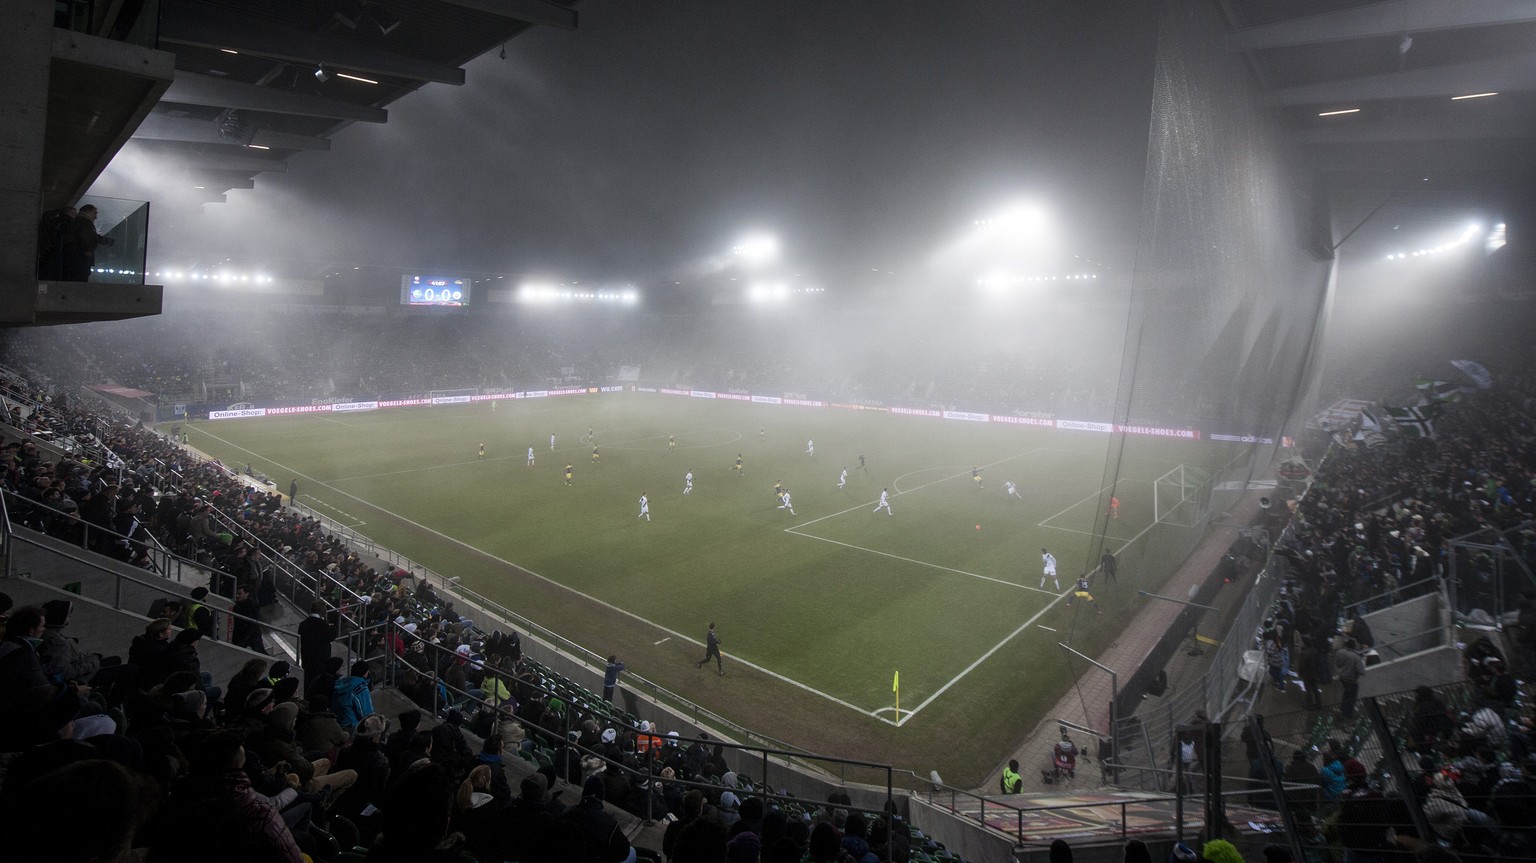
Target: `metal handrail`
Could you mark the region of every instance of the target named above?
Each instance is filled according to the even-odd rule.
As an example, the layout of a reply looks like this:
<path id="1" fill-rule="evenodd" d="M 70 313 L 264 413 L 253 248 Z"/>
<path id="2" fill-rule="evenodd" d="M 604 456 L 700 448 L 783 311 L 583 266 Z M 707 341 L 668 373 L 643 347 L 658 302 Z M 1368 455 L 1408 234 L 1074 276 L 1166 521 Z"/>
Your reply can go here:
<path id="1" fill-rule="evenodd" d="M 122 600 L 122 582 L 126 581 L 159 592 L 165 592 L 162 586 L 121 573 L 68 551 L 53 548 L 11 531 L 7 520 L 6 534 L 8 551 L 12 542 L 19 541 L 51 552 L 87 568 L 112 576 L 114 580 L 112 608 L 119 611 L 125 610 Z M 218 613 L 230 621 L 231 628 L 234 620 L 242 620 L 254 623 L 271 633 L 285 635 L 297 640 L 299 636 L 298 630 L 291 630 L 254 618 L 236 613 L 230 607 L 215 603 L 211 594 L 204 602 L 218 609 Z M 9 570 L 9 554 L 7 554 L 7 570 Z"/>
<path id="2" fill-rule="evenodd" d="M 157 541 L 154 545 L 121 534 L 39 501 L 30 500 L 8 490 L 0 490 L 0 498 L 16 497 L 32 507 L 72 520 L 83 527 L 82 541 L 88 544 L 92 530 L 99 535 L 123 541 L 143 549 L 149 553 L 156 572 L 168 578 L 173 578 L 178 582 L 182 581 L 182 570 L 189 568 L 212 577 L 222 573 L 167 549 Z M 7 506 L 6 511 L 6 524 L 10 525 L 9 510 Z M 155 560 L 155 552 L 159 553 L 159 561 Z M 175 575 L 170 574 L 174 568 Z"/>

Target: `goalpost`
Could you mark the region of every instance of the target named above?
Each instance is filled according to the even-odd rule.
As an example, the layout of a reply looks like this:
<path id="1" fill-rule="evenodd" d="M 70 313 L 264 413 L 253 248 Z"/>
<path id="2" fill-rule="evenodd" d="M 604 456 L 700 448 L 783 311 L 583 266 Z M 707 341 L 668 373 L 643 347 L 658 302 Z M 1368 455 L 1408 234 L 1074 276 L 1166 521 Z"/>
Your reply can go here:
<path id="1" fill-rule="evenodd" d="M 1155 521 L 1187 527 L 1197 527 L 1208 504 L 1212 472 L 1204 467 L 1180 464 L 1155 480 L 1153 485 Z"/>

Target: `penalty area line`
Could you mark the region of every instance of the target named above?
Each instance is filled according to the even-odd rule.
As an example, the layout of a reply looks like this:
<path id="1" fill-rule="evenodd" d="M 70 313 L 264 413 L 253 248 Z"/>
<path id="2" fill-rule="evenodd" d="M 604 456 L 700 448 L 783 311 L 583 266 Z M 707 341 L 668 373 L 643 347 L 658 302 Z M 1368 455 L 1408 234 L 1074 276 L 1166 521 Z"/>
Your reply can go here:
<path id="1" fill-rule="evenodd" d="M 1058 595 L 1049 603 L 1033 615 L 1020 626 L 910 711 L 906 718 L 897 720 L 898 727 L 921 711 L 1024 631 L 1034 624 L 1047 612 L 1072 594 L 1068 592 Z M 1122 551 L 1142 538 L 1156 526 L 1155 522 L 1146 527 L 1123 546 Z M 1100 567 L 1096 566 L 1088 574 L 1089 578 L 1100 571 Z"/>
<path id="2" fill-rule="evenodd" d="M 1051 595 L 1056 595 L 1051 591 L 1044 590 L 1037 588 L 1030 588 L 1026 585 L 911 558 L 806 533 L 802 533 L 793 528 L 788 528 L 785 532 L 802 537 L 829 543 L 856 550 L 913 564 L 932 568 L 1024 590 Z"/>

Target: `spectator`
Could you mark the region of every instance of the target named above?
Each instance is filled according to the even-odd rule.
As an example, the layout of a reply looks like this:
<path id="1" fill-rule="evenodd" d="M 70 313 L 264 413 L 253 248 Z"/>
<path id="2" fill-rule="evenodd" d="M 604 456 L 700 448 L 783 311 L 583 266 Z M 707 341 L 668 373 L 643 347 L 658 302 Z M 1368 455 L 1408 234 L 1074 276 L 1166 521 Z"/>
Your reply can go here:
<path id="1" fill-rule="evenodd" d="M 95 261 L 95 251 L 98 246 L 110 246 L 114 244 L 114 239 L 96 233 L 98 211 L 95 205 L 88 204 L 79 208 L 75 216 L 70 220 L 62 241 L 62 279 L 66 281 L 89 282 Z"/>
<path id="2" fill-rule="evenodd" d="M 353 664 L 349 676 L 339 679 L 335 685 L 332 705 L 339 725 L 345 730 L 353 728 L 362 718 L 374 712 L 371 694 L 371 668 L 368 662 L 358 661 Z"/>

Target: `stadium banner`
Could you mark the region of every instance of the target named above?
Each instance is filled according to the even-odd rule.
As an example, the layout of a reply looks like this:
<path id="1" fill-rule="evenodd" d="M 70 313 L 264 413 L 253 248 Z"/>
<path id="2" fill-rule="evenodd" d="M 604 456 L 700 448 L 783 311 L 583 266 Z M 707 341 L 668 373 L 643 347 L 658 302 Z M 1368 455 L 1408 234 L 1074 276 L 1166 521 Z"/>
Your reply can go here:
<path id="1" fill-rule="evenodd" d="M 937 410 L 897 407 L 889 407 L 888 412 L 892 414 L 902 415 L 932 417 L 937 418 L 942 417 L 942 412 Z"/>
<path id="2" fill-rule="evenodd" d="M 1110 433 L 1114 431 L 1114 424 L 1108 423 L 1068 420 L 1056 420 L 1056 428 L 1086 431 Z"/>
<path id="3" fill-rule="evenodd" d="M 583 387 L 575 387 L 573 388 L 565 388 L 547 391 L 547 396 L 561 396 L 583 394 L 587 394 L 587 388 Z"/>
<path id="4" fill-rule="evenodd" d="M 967 421 L 974 422 L 989 422 L 990 418 L 989 414 L 981 413 L 954 411 L 950 411 L 946 410 L 942 412 L 942 418 L 946 419 Z"/>
<path id="5" fill-rule="evenodd" d="M 1235 435 L 1211 433 L 1207 433 L 1206 438 L 1210 440 L 1228 442 L 1270 445 L 1274 444 L 1274 439 L 1270 437 L 1263 437 L 1251 435 Z"/>
<path id="6" fill-rule="evenodd" d="M 856 403 L 845 403 L 829 402 L 827 406 L 834 408 L 868 411 L 886 412 L 886 408 L 870 404 Z"/>
<path id="7" fill-rule="evenodd" d="M 597 392 L 605 393 L 622 392 L 626 389 L 622 386 L 606 386 L 597 388 Z"/>
<path id="8" fill-rule="evenodd" d="M 280 407 L 269 408 L 265 410 L 267 416 L 287 415 L 313 413 L 320 412 L 328 412 L 332 409 L 330 404 L 316 404 L 312 405 L 307 405 Z"/>
<path id="9" fill-rule="evenodd" d="M 651 387 L 644 387 L 636 386 L 635 389 L 636 392 L 656 393 L 659 391 L 655 388 Z"/>
<path id="10" fill-rule="evenodd" d="M 378 401 L 336 403 L 330 406 L 333 412 L 349 412 L 375 410 L 379 408 L 380 404 Z"/>
<path id="11" fill-rule="evenodd" d="M 540 398 L 547 397 L 549 391 L 528 391 L 519 395 L 524 398 Z"/>
<path id="12" fill-rule="evenodd" d="M 1335 400 L 1332 404 L 1316 413 L 1312 418 L 1309 425 L 1316 428 L 1325 429 L 1341 428 L 1349 426 L 1360 418 L 1362 412 L 1370 408 L 1371 403 L 1367 400 L 1346 397 Z"/>
<path id="13" fill-rule="evenodd" d="M 750 402 L 752 400 L 750 395 L 735 393 L 717 393 L 716 396 L 719 399 L 733 400 Z"/>
<path id="14" fill-rule="evenodd" d="M 818 400 L 813 400 L 793 398 L 784 398 L 781 403 L 787 405 L 811 407 L 824 407 L 825 403 Z"/>
<path id="15" fill-rule="evenodd" d="M 706 391 L 698 391 L 694 390 L 689 392 L 689 395 L 694 398 L 713 399 L 717 397 L 717 393 Z"/>
<path id="16" fill-rule="evenodd" d="M 380 408 L 429 405 L 435 404 L 439 403 L 437 399 L 419 398 L 414 399 L 382 400 L 377 403 Z M 467 401 L 468 397 L 442 397 L 447 399 L 458 398 Z M 455 403 L 453 402 L 443 402 L 446 403 Z"/>
<path id="17" fill-rule="evenodd" d="M 1178 429 L 1131 425 L 1116 424 L 1114 429 L 1120 433 L 1134 435 L 1169 437 L 1196 440 L 1200 439 L 1200 432 L 1192 429 Z"/>
<path id="18" fill-rule="evenodd" d="M 750 400 L 755 403 L 766 404 L 781 404 L 783 400 L 780 397 L 752 395 Z"/>
<path id="19" fill-rule="evenodd" d="M 661 388 L 659 391 L 663 394 L 687 396 L 691 394 L 691 390 L 685 390 L 669 388 Z"/>
<path id="20" fill-rule="evenodd" d="M 1035 417 L 1029 417 L 1006 415 L 991 415 L 990 422 L 998 423 L 1053 428 L 1056 424 L 1054 420 Z"/>
<path id="21" fill-rule="evenodd" d="M 267 414 L 267 409 L 259 408 L 252 408 L 248 409 L 210 411 L 208 415 L 210 420 L 262 417 Z"/>
<path id="22" fill-rule="evenodd" d="M 466 395 L 462 396 L 433 397 L 429 402 L 434 405 L 463 404 L 471 403 L 473 397 Z M 381 403 L 383 405 L 393 406 L 397 404 L 407 404 L 420 403 L 420 400 L 404 400 L 404 401 Z"/>
<path id="23" fill-rule="evenodd" d="M 469 397 L 474 402 L 493 400 L 514 399 L 521 396 L 515 393 L 495 393 L 491 394 L 475 395 Z"/>

